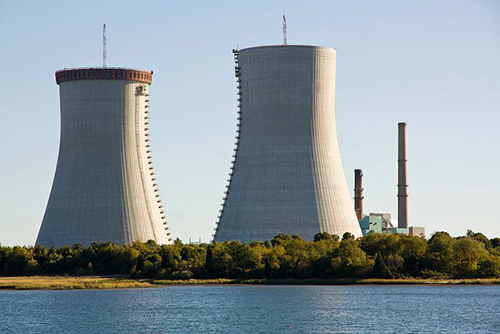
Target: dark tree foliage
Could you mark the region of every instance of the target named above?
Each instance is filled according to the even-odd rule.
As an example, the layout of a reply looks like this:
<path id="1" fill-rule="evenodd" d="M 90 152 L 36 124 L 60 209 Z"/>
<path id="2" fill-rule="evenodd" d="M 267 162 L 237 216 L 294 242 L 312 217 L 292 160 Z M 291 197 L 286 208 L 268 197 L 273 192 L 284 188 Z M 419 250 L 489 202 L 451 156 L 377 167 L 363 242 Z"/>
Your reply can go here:
<path id="1" fill-rule="evenodd" d="M 315 235 L 313 239 L 314 242 L 318 242 L 322 240 L 330 240 L 339 241 L 339 236 L 330 234 L 331 233 L 325 232 L 320 232 Z"/>
<path id="2" fill-rule="evenodd" d="M 0 247 L 0 276 L 61 275 L 121 275 L 129 277 L 168 279 L 210 278 L 328 278 L 365 277 L 388 278 L 411 277 L 461 278 L 472 277 L 500 277 L 500 238 L 488 239 L 484 234 L 468 231 L 467 235 L 455 238 L 444 232 L 436 232 L 427 242 L 424 238 L 399 234 L 372 234 L 356 239 L 349 233 L 344 234 L 340 242 L 338 236 L 323 232 L 314 236 L 314 241 L 305 241 L 299 236 L 281 234 L 269 241 L 246 244 L 238 241 L 227 241 L 223 243 L 201 244 L 184 244 L 178 239 L 171 245 L 160 245 L 153 241 L 135 243 L 129 246 L 121 246 L 111 243 L 93 244 L 87 247 L 78 244 L 59 248 L 29 247 Z"/>
<path id="3" fill-rule="evenodd" d="M 205 269 L 210 273 L 214 271 L 214 267 L 213 252 L 213 247 L 210 245 L 207 246 L 207 247 L 205 263 Z"/>
<path id="4" fill-rule="evenodd" d="M 467 236 L 476 240 L 482 243 L 483 243 L 486 248 L 492 248 L 492 242 L 483 234 L 479 232 L 476 233 L 471 230 L 468 230 L 467 232 Z"/>
<path id="5" fill-rule="evenodd" d="M 373 271 L 373 277 L 378 278 L 392 279 L 396 277 L 391 273 L 391 272 L 387 266 L 387 265 L 383 257 L 380 252 L 378 252 L 375 257 L 375 261 Z"/>
<path id="6" fill-rule="evenodd" d="M 343 235 L 342 240 L 347 240 L 351 239 L 354 240 L 355 238 L 355 237 L 352 233 L 348 232 L 345 232 Z"/>

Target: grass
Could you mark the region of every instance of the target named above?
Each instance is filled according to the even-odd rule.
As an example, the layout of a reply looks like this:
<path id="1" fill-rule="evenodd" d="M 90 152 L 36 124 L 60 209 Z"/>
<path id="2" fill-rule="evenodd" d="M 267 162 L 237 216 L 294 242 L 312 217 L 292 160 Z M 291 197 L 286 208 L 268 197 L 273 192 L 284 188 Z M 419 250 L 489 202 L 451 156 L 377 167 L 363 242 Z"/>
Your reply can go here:
<path id="1" fill-rule="evenodd" d="M 101 277 L 73 277 L 51 276 L 34 276 L 30 277 L 0 277 L 0 289 L 33 290 L 33 289 L 54 290 L 88 289 L 110 289 L 133 288 L 139 288 L 152 287 L 153 285 L 147 282 L 143 282 L 139 280 L 119 278 Z"/>
<path id="2" fill-rule="evenodd" d="M 494 279 L 422 279 L 418 278 L 402 279 L 357 279 L 353 278 L 347 279 L 200 279 L 178 280 L 134 279 L 127 278 L 107 277 L 74 277 L 52 276 L 33 276 L 31 277 L 0 277 L 0 289 L 21 290 L 61 290 L 84 289 L 113 289 L 136 288 L 146 288 L 177 285 L 227 285 L 231 284 L 274 285 L 352 285 L 356 284 L 365 285 L 473 285 L 500 285 L 500 278 Z"/>

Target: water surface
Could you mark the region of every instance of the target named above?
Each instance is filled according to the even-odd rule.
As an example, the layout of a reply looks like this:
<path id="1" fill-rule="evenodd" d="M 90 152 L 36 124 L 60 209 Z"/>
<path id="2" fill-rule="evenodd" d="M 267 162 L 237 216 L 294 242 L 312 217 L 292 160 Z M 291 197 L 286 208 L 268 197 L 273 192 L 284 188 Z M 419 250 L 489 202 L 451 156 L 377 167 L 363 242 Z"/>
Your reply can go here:
<path id="1" fill-rule="evenodd" d="M 0 291 L 0 333 L 383 333 L 500 333 L 500 286 L 172 286 L 163 288 L 116 290 L 38 291 Z"/>

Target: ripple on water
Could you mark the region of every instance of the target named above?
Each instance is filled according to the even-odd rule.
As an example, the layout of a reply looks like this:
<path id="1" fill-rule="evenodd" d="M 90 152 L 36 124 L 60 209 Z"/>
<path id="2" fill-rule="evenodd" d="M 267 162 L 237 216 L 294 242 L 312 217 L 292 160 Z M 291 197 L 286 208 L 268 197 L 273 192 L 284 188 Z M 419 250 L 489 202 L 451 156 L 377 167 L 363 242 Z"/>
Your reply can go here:
<path id="1" fill-rule="evenodd" d="M 1 310 L 0 333 L 215 333 L 381 333 L 496 333 L 500 327 L 498 312 L 500 308 L 500 286 L 172 286 L 163 288 L 118 290 L 40 291 L 0 291 L 0 306 Z"/>

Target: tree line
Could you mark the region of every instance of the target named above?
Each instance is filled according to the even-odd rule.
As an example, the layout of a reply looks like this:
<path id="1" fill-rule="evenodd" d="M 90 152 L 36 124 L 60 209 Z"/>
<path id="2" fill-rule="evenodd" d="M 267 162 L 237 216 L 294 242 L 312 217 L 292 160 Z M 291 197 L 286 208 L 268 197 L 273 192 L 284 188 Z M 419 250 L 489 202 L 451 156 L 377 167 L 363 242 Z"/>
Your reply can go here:
<path id="1" fill-rule="evenodd" d="M 428 241 L 421 237 L 398 234 L 370 234 L 357 239 L 350 233 L 344 234 L 342 238 L 325 232 L 316 234 L 313 241 L 305 241 L 299 236 L 281 234 L 269 241 L 246 244 L 236 241 L 217 242 L 210 244 L 183 244 L 178 238 L 173 245 L 160 245 L 151 240 L 145 243 L 137 242 L 129 246 L 121 246 L 111 243 L 92 244 L 88 247 L 77 245 L 58 248 L 32 247 L 0 247 L 0 276 L 60 275 L 125 275 L 136 278 L 176 279 L 203 278 L 359 278 L 407 278 L 411 277 L 434 278 L 487 278 L 500 277 L 500 238 L 488 239 L 483 233 L 475 233 L 469 230 L 466 236 L 452 237 L 446 232 L 435 232 Z"/>

